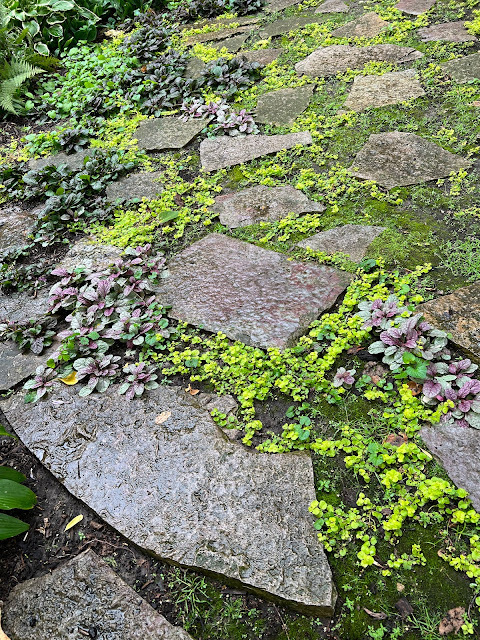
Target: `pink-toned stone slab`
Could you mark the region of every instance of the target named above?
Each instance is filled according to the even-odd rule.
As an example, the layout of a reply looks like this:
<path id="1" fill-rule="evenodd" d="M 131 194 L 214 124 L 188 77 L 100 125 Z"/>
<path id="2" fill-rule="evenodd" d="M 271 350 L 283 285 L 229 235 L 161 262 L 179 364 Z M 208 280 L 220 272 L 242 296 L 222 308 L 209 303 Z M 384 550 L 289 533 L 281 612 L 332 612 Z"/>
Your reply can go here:
<path id="1" fill-rule="evenodd" d="M 400 0 L 395 6 L 395 8 L 405 13 L 413 15 L 419 15 L 428 11 L 434 6 L 436 0 Z"/>
<path id="2" fill-rule="evenodd" d="M 363 37 L 372 38 L 376 36 L 387 27 L 388 27 L 389 23 L 380 18 L 375 12 L 370 12 L 334 30 L 331 35 L 334 37 Z"/>
<path id="3" fill-rule="evenodd" d="M 341 13 L 341 12 L 345 13 L 349 11 L 349 7 L 341 0 L 324 0 L 326 1 L 316 9 L 315 13 Z"/>
<path id="4" fill-rule="evenodd" d="M 424 42 L 431 41 L 439 41 L 462 42 L 477 41 L 477 38 L 466 30 L 465 26 L 465 22 L 461 21 L 432 25 L 428 27 L 419 29 L 418 34 Z"/>

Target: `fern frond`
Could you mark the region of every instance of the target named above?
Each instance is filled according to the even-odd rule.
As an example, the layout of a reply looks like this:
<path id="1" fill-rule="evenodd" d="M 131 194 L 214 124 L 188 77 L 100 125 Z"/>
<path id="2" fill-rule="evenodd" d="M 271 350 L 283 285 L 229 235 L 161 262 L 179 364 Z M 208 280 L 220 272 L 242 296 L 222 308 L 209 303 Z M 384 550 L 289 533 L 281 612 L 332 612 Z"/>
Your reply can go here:
<path id="1" fill-rule="evenodd" d="M 17 113 L 13 100 L 16 92 L 22 85 L 26 81 L 43 72 L 41 68 L 34 66 L 27 62 L 22 60 L 13 60 L 9 63 L 5 63 L 0 69 L 0 108 L 14 114 Z"/>
<path id="2" fill-rule="evenodd" d="M 53 56 L 45 56 L 33 51 L 25 54 L 25 60 L 30 63 L 45 70 L 52 70 L 56 67 L 58 67 L 61 63 L 59 59 Z"/>

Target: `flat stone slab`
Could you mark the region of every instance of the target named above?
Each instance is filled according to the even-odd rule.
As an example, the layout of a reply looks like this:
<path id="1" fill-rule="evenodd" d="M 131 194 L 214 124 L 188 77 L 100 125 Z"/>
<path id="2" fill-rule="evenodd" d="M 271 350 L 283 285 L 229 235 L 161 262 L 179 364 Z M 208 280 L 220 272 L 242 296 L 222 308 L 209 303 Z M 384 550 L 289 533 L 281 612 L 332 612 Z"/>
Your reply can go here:
<path id="1" fill-rule="evenodd" d="M 197 33 L 192 35 L 187 38 L 186 43 L 188 45 L 220 40 L 224 40 L 239 33 L 251 31 L 252 27 L 248 25 L 246 26 L 241 26 L 222 29 L 217 31 L 213 31 L 204 33 Z"/>
<path id="2" fill-rule="evenodd" d="M 264 454 L 229 440 L 206 411 L 184 389 L 163 385 L 129 402 L 113 385 L 104 393 L 82 398 L 70 387 L 56 383 L 47 401 L 25 405 L 21 393 L 0 402 L 0 406 L 15 433 L 69 491 L 89 506 L 104 520 L 132 542 L 149 553 L 170 562 L 209 573 L 301 610 L 317 614 L 332 615 L 335 597 L 330 569 L 322 547 L 318 541 L 308 507 L 315 495 L 312 461 L 307 454 Z"/>
<path id="3" fill-rule="evenodd" d="M 172 625 L 158 613 L 115 573 L 105 562 L 91 550 L 88 550 L 44 576 L 28 580 L 14 587 L 5 606 L 3 625 L 11 640 L 64 640 L 83 637 L 116 640 L 192 640 L 191 636 L 182 629 Z"/>
<path id="4" fill-rule="evenodd" d="M 28 243 L 28 236 L 33 230 L 37 217 L 37 213 L 41 207 L 31 211 L 25 210 L 21 207 L 17 205 L 8 203 L 0 208 L 0 255 L 4 253 L 20 249 Z"/>
<path id="5" fill-rule="evenodd" d="M 18 292 L 8 295 L 0 294 L 0 320 L 6 319 L 13 322 L 25 322 L 31 319 L 37 319 L 43 317 L 48 313 L 49 306 L 49 287 L 38 291 L 36 297 L 32 297 L 25 292 Z"/>
<path id="6" fill-rule="evenodd" d="M 66 255 L 57 266 L 57 268 L 63 268 L 68 271 L 72 271 L 79 267 L 84 267 L 93 271 L 101 271 L 106 269 L 114 262 L 122 256 L 123 249 L 115 246 L 96 243 L 87 237 L 73 244 Z"/>
<path id="7" fill-rule="evenodd" d="M 389 26 L 389 23 L 380 18 L 375 12 L 369 12 L 350 22 L 334 30 L 331 34 L 334 37 L 364 37 L 371 38 L 376 36 L 387 27 Z"/>
<path id="8" fill-rule="evenodd" d="M 49 166 L 55 166 L 66 165 L 71 171 L 81 169 L 84 165 L 87 156 L 91 156 L 94 151 L 93 149 L 86 149 L 70 154 L 60 153 L 53 155 L 42 157 L 38 159 L 31 159 L 28 163 L 28 168 L 31 170 L 39 170 Z"/>
<path id="9" fill-rule="evenodd" d="M 454 483 L 460 488 L 466 489 L 476 511 L 480 510 L 480 468 L 479 464 L 480 454 L 480 431 L 475 429 L 452 425 L 436 425 L 432 427 L 421 428 L 420 435 L 430 451 L 441 463 Z"/>
<path id="10" fill-rule="evenodd" d="M 185 122 L 176 117 L 166 117 L 143 120 L 134 134 L 138 142 L 138 147 L 147 151 L 159 151 L 167 149 L 180 149 L 190 142 L 208 123 L 205 119 L 201 118 L 197 119 L 191 119 Z"/>
<path id="11" fill-rule="evenodd" d="M 344 225 L 314 235 L 298 243 L 297 246 L 304 248 L 309 247 L 315 251 L 321 251 L 328 254 L 332 254 L 340 252 L 348 255 L 352 261 L 359 262 L 363 259 L 370 245 L 385 229 L 385 227 L 378 226 Z"/>
<path id="12" fill-rule="evenodd" d="M 322 19 L 313 14 L 306 16 L 296 16 L 275 21 L 264 26 L 263 30 L 259 33 L 262 39 L 279 36 L 294 30 L 300 29 L 310 24 L 320 23 Z"/>
<path id="13" fill-rule="evenodd" d="M 420 83 L 416 78 L 416 72 L 413 70 L 405 70 L 398 72 L 390 72 L 382 75 L 360 76 L 355 77 L 350 93 L 341 111 L 353 111 L 360 112 L 369 108 L 376 108 L 399 103 L 412 99 L 424 96 L 425 92 Z"/>
<path id="14" fill-rule="evenodd" d="M 396 9 L 405 13 L 412 15 L 419 15 L 428 11 L 433 7 L 437 0 L 400 0 L 395 6 Z"/>
<path id="15" fill-rule="evenodd" d="M 191 79 L 198 79 L 202 74 L 207 65 L 201 59 L 196 57 L 193 57 L 188 60 L 184 76 Z"/>
<path id="16" fill-rule="evenodd" d="M 225 136 L 203 139 L 200 145 L 200 155 L 202 167 L 206 172 L 244 163 L 259 157 L 295 147 L 297 145 L 311 145 L 313 141 L 310 133 L 306 131 L 295 133 L 269 136 L 265 135 L 253 135 L 240 138 Z"/>
<path id="17" fill-rule="evenodd" d="M 305 194 L 289 185 L 270 188 L 262 185 L 258 185 L 235 193 L 217 196 L 212 211 L 219 215 L 221 223 L 231 228 L 235 228 L 249 225 L 264 221 L 270 222 L 280 220 L 292 212 L 299 214 L 310 212 L 321 212 L 326 208 L 319 203 L 309 200 Z"/>
<path id="18" fill-rule="evenodd" d="M 415 134 L 395 131 L 371 135 L 364 147 L 359 151 L 350 169 L 350 174 L 356 177 L 374 181 L 388 189 L 398 186 L 403 186 L 415 184 L 445 177 L 451 173 L 470 167 L 471 162 L 459 156 L 447 151 L 435 144 Z"/>
<path id="19" fill-rule="evenodd" d="M 465 27 L 465 22 L 461 21 L 432 25 L 428 27 L 419 29 L 418 33 L 420 37 L 424 42 L 431 41 L 443 41 L 460 42 L 477 41 L 476 37 L 468 32 Z"/>
<path id="20" fill-rule="evenodd" d="M 19 349 L 15 342 L 10 341 L 0 342 L 0 392 L 6 391 L 23 381 L 32 376 L 39 365 L 44 365 L 49 356 L 47 351 L 38 356 L 30 352 L 24 354 Z"/>
<path id="21" fill-rule="evenodd" d="M 315 13 L 345 13 L 349 11 L 349 6 L 341 0 L 327 0 L 316 9 Z"/>
<path id="22" fill-rule="evenodd" d="M 295 120 L 308 106 L 313 95 L 313 85 L 303 85 L 305 86 L 294 88 L 286 88 L 264 94 L 260 96 L 257 103 L 255 119 L 257 122 L 278 125 L 287 125 L 292 124 Z"/>
<path id="23" fill-rule="evenodd" d="M 261 49 L 254 51 L 239 52 L 243 56 L 250 62 L 257 62 L 263 65 L 267 65 L 274 61 L 285 51 L 281 48 L 270 48 L 268 49 Z"/>
<path id="24" fill-rule="evenodd" d="M 235 53 L 241 48 L 249 37 L 249 33 L 245 34 L 241 34 L 221 41 L 213 44 L 213 48 L 220 50 L 223 48 L 226 48 L 228 52 Z"/>
<path id="25" fill-rule="evenodd" d="M 379 62 L 383 61 L 397 64 L 411 62 L 422 57 L 422 53 L 413 48 L 387 44 L 358 47 L 346 45 L 332 45 L 320 48 L 316 50 L 306 58 L 295 65 L 295 69 L 299 75 L 307 75 L 313 77 L 326 77 L 344 72 L 348 69 L 362 69 L 368 62 L 375 61 Z"/>
<path id="26" fill-rule="evenodd" d="M 265 8 L 266 12 L 271 12 L 280 11 L 291 6 L 299 4 L 301 0 L 270 0 L 267 4 Z"/>
<path id="27" fill-rule="evenodd" d="M 448 295 L 426 302 L 418 307 L 418 311 L 423 313 L 428 321 L 437 328 L 451 334 L 453 342 L 466 351 L 478 361 L 480 357 L 480 283 L 476 283 L 469 286 L 461 288 Z"/>
<path id="28" fill-rule="evenodd" d="M 474 54 L 454 59 L 440 65 L 443 71 L 451 77 L 455 81 L 459 83 L 465 83 L 471 80 L 480 79 L 480 53 L 476 53 Z"/>
<path id="29" fill-rule="evenodd" d="M 154 199 L 161 194 L 164 189 L 157 179 L 162 178 L 162 171 L 155 172 L 142 172 L 129 175 L 109 184 L 106 191 L 107 199 L 114 202 L 118 199 L 125 201 L 130 201 L 134 199 L 141 199 L 143 198 Z"/>
<path id="30" fill-rule="evenodd" d="M 351 275 L 329 267 L 289 260 L 286 256 L 230 237 L 214 233 L 196 242 L 173 258 L 168 265 L 168 275 L 157 288 L 157 298 L 161 304 L 170 304 L 172 317 L 213 332 L 222 332 L 232 339 L 263 348 L 272 347 L 284 348 L 293 345 L 296 340 L 321 313 L 330 308 L 351 280 Z"/>

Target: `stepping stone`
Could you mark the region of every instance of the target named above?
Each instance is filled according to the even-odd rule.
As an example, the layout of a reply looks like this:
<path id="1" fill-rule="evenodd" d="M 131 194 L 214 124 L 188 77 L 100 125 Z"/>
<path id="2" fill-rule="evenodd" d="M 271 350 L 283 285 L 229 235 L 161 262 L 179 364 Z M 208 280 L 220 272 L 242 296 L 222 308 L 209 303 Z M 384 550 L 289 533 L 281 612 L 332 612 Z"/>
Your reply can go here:
<path id="1" fill-rule="evenodd" d="M 427 321 L 437 328 L 451 334 L 453 342 L 477 360 L 480 360 L 480 282 L 458 289 L 451 294 L 426 302 L 418 307 L 418 311 L 423 313 Z"/>
<path id="2" fill-rule="evenodd" d="M 326 208 L 319 203 L 309 200 L 305 194 L 289 185 L 271 188 L 263 185 L 259 185 L 231 194 L 217 196 L 212 211 L 219 214 L 221 223 L 231 228 L 242 227 L 264 221 L 270 222 L 280 220 L 292 212 L 299 214 L 310 212 L 321 212 Z"/>
<path id="3" fill-rule="evenodd" d="M 313 95 L 313 85 L 307 85 L 300 87 L 282 89 L 264 94 L 258 98 L 255 117 L 256 122 L 278 125 L 287 125 L 292 124 L 299 115 L 304 112 L 308 106 Z"/>
<path id="4" fill-rule="evenodd" d="M 313 77 L 326 77 L 347 71 L 349 69 L 361 69 L 369 62 L 373 61 L 382 62 L 389 62 L 397 64 L 411 62 L 423 57 L 422 53 L 413 48 L 387 44 L 381 44 L 362 47 L 343 45 L 333 45 L 319 48 L 302 61 L 294 65 L 298 75 L 307 75 Z"/>
<path id="5" fill-rule="evenodd" d="M 433 7 L 437 0 L 400 0 L 395 6 L 396 9 L 405 13 L 413 15 L 419 15 L 428 11 Z"/>
<path id="6" fill-rule="evenodd" d="M 301 0 L 270 0 L 265 8 L 266 12 L 273 12 L 280 11 L 291 6 L 299 4 Z"/>
<path id="7" fill-rule="evenodd" d="M 294 30 L 300 29 L 310 24 L 318 23 L 322 21 L 322 18 L 316 17 L 314 13 L 307 16 L 296 16 L 284 19 L 281 19 L 265 25 L 259 36 L 263 39 L 279 36 Z"/>
<path id="8" fill-rule="evenodd" d="M 380 76 L 376 75 L 366 76 L 355 76 L 353 86 L 341 112 L 350 111 L 360 112 L 364 110 L 372 107 L 376 108 L 398 103 L 423 96 L 425 93 L 419 81 L 415 77 L 417 73 L 413 70 L 407 70 L 403 71 L 386 73 Z"/>
<path id="9" fill-rule="evenodd" d="M 465 83 L 473 80 L 480 79 L 480 53 L 476 53 L 471 55 L 454 59 L 440 65 L 443 71 L 455 81 L 459 83 Z"/>
<path id="10" fill-rule="evenodd" d="M 183 26 L 180 31 L 192 29 L 201 29 L 207 25 L 214 27 L 227 26 L 233 24 L 243 26 L 258 23 L 262 15 L 258 14 L 255 16 L 248 16 L 229 18 L 216 18 L 199 20 L 192 24 Z"/>
<path id="11" fill-rule="evenodd" d="M 200 59 L 195 57 L 191 57 L 187 64 L 184 76 L 190 79 L 197 79 L 202 76 L 202 74 L 207 65 Z"/>
<path id="12" fill-rule="evenodd" d="M 118 199 L 125 201 L 130 201 L 143 198 L 154 199 L 163 192 L 164 188 L 157 180 L 163 176 L 161 171 L 155 172 L 144 172 L 131 174 L 116 181 L 108 185 L 106 192 L 107 199 L 114 202 Z"/>
<path id="13" fill-rule="evenodd" d="M 243 163 L 265 155 L 289 149 L 299 145 L 311 145 L 313 141 L 310 132 L 299 132 L 290 134 L 269 136 L 265 135 L 253 135 L 240 138 L 225 136 L 203 139 L 200 145 L 200 153 L 202 168 L 207 171 L 216 170 Z"/>
<path id="14" fill-rule="evenodd" d="M 145 120 L 141 122 L 135 133 L 135 137 L 138 141 L 138 148 L 150 151 L 159 151 L 169 149 L 180 149 L 190 142 L 208 123 L 205 119 L 201 118 L 197 119 L 191 119 L 185 122 L 176 117 L 166 117 Z"/>
<path id="15" fill-rule="evenodd" d="M 33 230 L 39 213 L 43 207 L 38 207 L 33 210 L 26 210 L 15 204 L 8 203 L 0 208 L 0 255 L 9 252 L 17 250 L 25 246 L 28 242 L 28 236 Z"/>
<path id="16" fill-rule="evenodd" d="M 83 398 L 72 388 L 56 382 L 52 394 L 43 402 L 25 405 L 22 393 L 0 402 L 0 406 L 16 434 L 68 490 L 135 545 L 167 562 L 206 572 L 314 615 L 332 615 L 335 598 L 330 569 L 322 547 L 318 541 L 307 506 L 316 498 L 312 463 L 309 454 L 267 454 L 245 448 L 242 444 L 230 441 L 205 410 L 181 388 L 163 385 L 129 402 L 113 385 L 104 393 Z M 138 625 L 143 617 L 137 615 L 135 619 Z M 217 305 L 221 301 L 216 288 Z M 196 297 L 205 294 L 197 289 Z M 70 598 L 76 608 L 76 598 Z"/>
<path id="17" fill-rule="evenodd" d="M 441 41 L 462 42 L 477 41 L 476 37 L 468 32 L 465 27 L 465 22 L 461 21 L 432 25 L 428 27 L 419 29 L 418 33 L 420 37 L 424 42 L 433 41 Z"/>
<path id="18" fill-rule="evenodd" d="M 479 464 L 480 454 L 480 430 L 453 425 L 440 425 L 421 428 L 420 435 L 430 451 L 445 469 L 453 482 L 460 488 L 467 490 L 474 507 L 478 512 L 480 508 L 480 468 Z"/>
<path id="19" fill-rule="evenodd" d="M 66 255 L 56 268 L 63 268 L 69 271 L 73 271 L 79 267 L 85 267 L 93 272 L 105 270 L 113 263 L 120 258 L 123 253 L 123 249 L 115 246 L 96 243 L 90 238 L 85 238 L 73 244 Z"/>
<path id="20" fill-rule="evenodd" d="M 249 62 L 257 62 L 262 65 L 267 65 L 274 61 L 282 54 L 284 50 L 280 48 L 270 48 L 268 49 L 261 49 L 253 51 L 240 52 L 239 56 L 240 55 L 244 56 Z"/>
<path id="21" fill-rule="evenodd" d="M 250 32 L 252 28 L 251 26 L 241 26 L 237 27 L 224 29 L 217 31 L 213 31 L 205 33 L 200 33 L 194 34 L 188 37 L 186 41 L 186 45 L 192 45 L 207 42 L 220 40 L 224 40 L 239 33 L 242 33 L 247 31 Z"/>
<path id="22" fill-rule="evenodd" d="M 235 53 L 242 47 L 251 34 L 248 33 L 246 34 L 241 34 L 225 40 L 212 44 L 213 48 L 220 50 L 223 48 L 226 48 L 228 52 Z"/>
<path id="23" fill-rule="evenodd" d="M 376 36 L 387 27 L 389 26 L 389 23 L 383 20 L 374 12 L 370 12 L 334 30 L 331 34 L 334 37 L 363 37 L 372 38 Z"/>
<path id="24" fill-rule="evenodd" d="M 58 167 L 61 165 L 66 165 L 71 171 L 82 169 L 85 163 L 85 159 L 93 154 L 94 149 L 86 149 L 70 154 L 60 153 L 53 155 L 42 157 L 36 160 L 32 159 L 28 162 L 28 168 L 31 170 L 39 170 L 49 166 L 54 166 Z"/>
<path id="25" fill-rule="evenodd" d="M 304 248 L 308 247 L 315 251 L 321 251 L 330 255 L 336 253 L 340 252 L 348 255 L 353 262 L 360 262 L 365 256 L 369 246 L 385 229 L 385 227 L 375 226 L 349 225 L 343 225 L 314 235 L 298 243 L 297 246 Z"/>
<path id="26" fill-rule="evenodd" d="M 315 13 L 341 13 L 341 12 L 345 13 L 349 11 L 349 7 L 341 0 L 327 0 L 316 9 Z"/>
<path id="27" fill-rule="evenodd" d="M 356 177 L 368 180 L 373 180 L 388 189 L 399 186 L 406 186 L 449 176 L 451 172 L 455 172 L 470 167 L 471 162 L 459 156 L 445 150 L 437 145 L 414 134 L 395 131 L 371 135 L 367 143 L 358 153 L 350 170 L 350 174 Z"/>
<path id="28" fill-rule="evenodd" d="M 168 275 L 157 288 L 157 300 L 164 305 L 171 305 L 170 316 L 213 332 L 222 332 L 232 339 L 263 348 L 272 347 L 285 348 L 294 344 L 296 340 L 321 313 L 331 307 L 350 281 L 351 275 L 329 267 L 289 260 L 286 256 L 239 240 L 215 233 L 196 242 L 173 258 L 168 265 Z"/>
<path id="29" fill-rule="evenodd" d="M 22 353 L 14 342 L 9 340 L 5 342 L 0 342 L 0 392 L 6 391 L 28 378 L 32 377 L 38 367 L 45 364 L 49 357 L 49 350 L 44 351 L 41 355 L 37 356 L 31 352 Z"/>
<path id="30" fill-rule="evenodd" d="M 83 637 L 115 640 L 192 640 L 191 636 L 179 627 L 174 627 L 118 576 L 105 562 L 91 550 L 87 550 L 54 570 L 40 577 L 31 579 L 14 587 L 6 603 L 3 622 L 5 630 L 12 640 L 63 640 Z"/>
<path id="31" fill-rule="evenodd" d="M 25 292 L 18 292 L 8 295 L 0 294 L 0 319 L 6 319 L 15 322 L 25 322 L 31 319 L 37 319 L 43 317 L 48 313 L 49 306 L 49 287 L 38 291 L 36 297 L 32 297 Z"/>

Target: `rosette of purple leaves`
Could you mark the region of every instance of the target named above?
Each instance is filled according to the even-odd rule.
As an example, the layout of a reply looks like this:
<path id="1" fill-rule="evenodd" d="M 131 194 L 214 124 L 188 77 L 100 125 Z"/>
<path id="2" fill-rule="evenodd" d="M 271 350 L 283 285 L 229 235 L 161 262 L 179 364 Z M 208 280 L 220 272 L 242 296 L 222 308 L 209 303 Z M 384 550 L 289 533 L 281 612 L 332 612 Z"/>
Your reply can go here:
<path id="1" fill-rule="evenodd" d="M 78 381 L 88 378 L 87 384 L 79 391 L 79 396 L 86 396 L 95 391 L 102 393 L 105 392 L 118 374 L 120 356 L 108 355 L 97 357 L 79 358 L 73 363 L 73 367 L 77 374 Z"/>
<path id="2" fill-rule="evenodd" d="M 244 136 L 250 134 L 258 134 L 259 130 L 252 116 L 244 109 L 238 112 L 234 111 L 225 101 L 205 103 L 201 98 L 183 102 L 181 109 L 186 113 L 180 119 L 186 122 L 192 118 L 205 118 L 210 124 L 214 132 L 221 130 L 225 134 L 232 136 Z"/>
<path id="3" fill-rule="evenodd" d="M 256 62 L 249 62 L 245 56 L 238 56 L 229 60 L 224 58 L 220 58 L 209 63 L 202 72 L 202 76 L 205 80 L 205 84 L 214 91 L 227 96 L 231 96 L 245 89 L 261 77 L 261 73 L 262 65 Z"/>
<path id="4" fill-rule="evenodd" d="M 24 384 L 23 389 L 28 391 L 25 397 L 25 403 L 33 402 L 38 400 L 44 396 L 51 388 L 53 386 L 56 375 L 54 369 L 42 365 L 37 368 L 35 372 L 35 376 Z"/>
<path id="5" fill-rule="evenodd" d="M 151 365 L 147 365 L 144 361 L 140 363 L 127 365 L 124 369 L 124 373 L 127 373 L 126 381 L 121 384 L 117 392 L 122 395 L 124 394 L 129 401 L 136 396 L 141 396 L 145 390 L 151 390 L 155 389 L 159 386 L 157 380 L 158 377 L 155 373 L 155 367 Z"/>
<path id="6" fill-rule="evenodd" d="M 30 351 L 36 355 L 40 355 L 46 347 L 50 346 L 56 333 L 53 329 L 57 323 L 56 317 L 44 317 L 36 320 L 32 319 L 24 323 L 10 321 L 0 322 L 0 338 L 12 340 L 18 344 L 20 350 L 24 352 Z"/>
<path id="7" fill-rule="evenodd" d="M 366 321 L 361 329 L 370 328 L 380 330 L 386 330 L 392 325 L 392 321 L 407 311 L 407 307 L 404 306 L 400 307 L 398 298 L 391 294 L 386 301 L 379 299 L 372 301 L 361 302 L 358 306 L 360 310 L 357 315 Z"/>
<path id="8" fill-rule="evenodd" d="M 355 379 L 354 376 L 356 372 L 356 369 L 347 370 L 343 367 L 339 367 L 336 372 L 332 383 L 334 388 L 345 387 L 349 387 L 355 383 Z"/>

